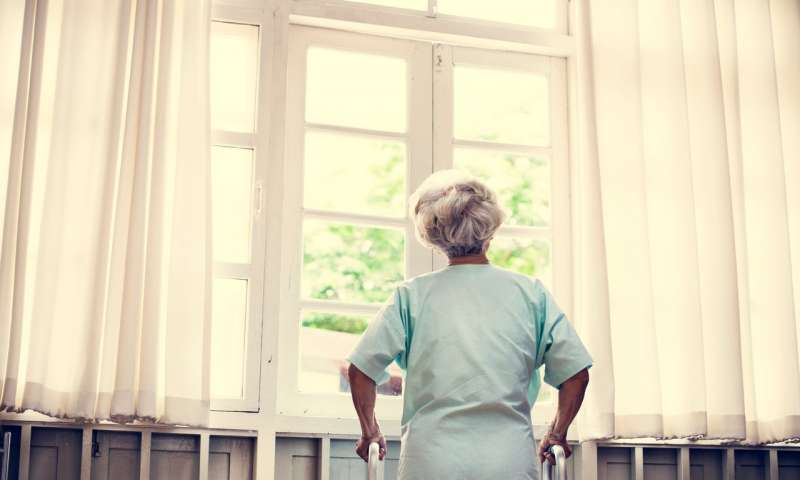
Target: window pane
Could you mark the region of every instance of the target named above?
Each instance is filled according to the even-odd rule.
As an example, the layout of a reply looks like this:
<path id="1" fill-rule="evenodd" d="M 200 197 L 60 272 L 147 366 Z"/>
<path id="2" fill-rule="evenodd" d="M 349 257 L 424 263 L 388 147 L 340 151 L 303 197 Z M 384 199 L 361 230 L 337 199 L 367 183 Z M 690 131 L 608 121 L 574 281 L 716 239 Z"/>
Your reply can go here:
<path id="1" fill-rule="evenodd" d="M 254 130 L 258 60 L 258 45 L 259 35 L 258 26 L 219 22 L 212 22 L 210 48 L 210 71 L 211 117 L 212 128 L 225 130 L 250 132 Z"/>
<path id="2" fill-rule="evenodd" d="M 308 49 L 306 111 L 306 120 L 309 122 L 387 131 L 402 132 L 406 130 L 406 82 L 406 64 L 403 59 L 337 50 L 313 47 Z"/>
<path id="3" fill-rule="evenodd" d="M 474 18 L 491 21 L 510 23 L 543 28 L 556 28 L 556 12 L 557 0 L 498 0 L 490 2 L 483 0 L 438 0 L 438 8 L 441 13 Z"/>
<path id="4" fill-rule="evenodd" d="M 326 133 L 310 132 L 306 134 L 305 163 L 304 204 L 309 208 L 398 217 L 405 216 L 405 195 L 406 151 L 404 143 Z"/>
<path id="5" fill-rule="evenodd" d="M 302 318 L 300 345 L 301 357 L 301 373 L 299 383 L 300 390 L 307 392 L 350 392 L 347 372 L 348 364 L 345 359 L 355 346 L 362 332 L 366 329 L 370 316 L 360 316 L 342 315 L 320 312 L 304 312 Z M 389 368 L 390 378 L 386 383 L 378 386 L 378 393 L 389 395 L 400 395 L 402 390 L 402 372 L 394 362 Z"/>
<path id="6" fill-rule="evenodd" d="M 341 223 L 333 223 L 317 220 L 304 220 L 304 242 L 302 295 L 306 298 L 366 303 L 383 303 L 388 297 L 394 286 L 404 278 L 404 232 L 399 229 L 367 227 Z"/>
<path id="7" fill-rule="evenodd" d="M 428 0 L 353 0 L 362 3 L 372 4 L 374 5 L 419 10 L 427 10 L 428 6 Z"/>
<path id="8" fill-rule="evenodd" d="M 529 276 L 538 278 L 549 288 L 551 284 L 551 258 L 549 241 L 538 239 L 526 239 L 514 238 L 500 235 L 496 235 L 490 245 L 487 256 L 493 264 Z"/>
<path id="9" fill-rule="evenodd" d="M 459 139 L 489 141 L 516 144 L 549 146 L 549 103 L 548 82 L 545 76 L 535 74 L 461 66 L 455 66 L 454 71 L 454 127 L 455 137 Z"/>
<path id="10" fill-rule="evenodd" d="M 239 263 L 248 263 L 250 256 L 251 219 L 253 168 L 253 151 L 249 149 L 214 146 L 212 150 L 212 156 L 213 256 L 215 261 Z"/>
<path id="11" fill-rule="evenodd" d="M 215 279 L 213 285 L 212 353 L 211 376 L 211 393 L 214 398 L 243 398 L 246 351 L 247 291 L 247 281 L 236 279 Z"/>
<path id="12" fill-rule="evenodd" d="M 509 215 L 505 222 L 512 225 L 544 226 L 549 224 L 550 214 L 550 174 L 549 161 L 544 158 L 515 155 L 478 149 L 457 148 L 454 152 L 454 168 L 462 169 L 484 181 L 497 193 L 499 202 Z"/>

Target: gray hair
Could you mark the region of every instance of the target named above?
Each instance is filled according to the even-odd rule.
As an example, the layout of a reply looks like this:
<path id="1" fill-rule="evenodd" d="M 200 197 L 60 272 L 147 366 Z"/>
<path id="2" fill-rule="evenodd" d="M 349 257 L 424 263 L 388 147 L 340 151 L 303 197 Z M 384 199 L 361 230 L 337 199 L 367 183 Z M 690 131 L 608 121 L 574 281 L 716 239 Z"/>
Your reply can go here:
<path id="1" fill-rule="evenodd" d="M 486 240 L 490 240 L 505 218 L 505 214 L 498 205 L 496 194 L 482 182 L 457 170 L 443 170 L 433 174 L 426 179 L 409 198 L 409 213 L 416 227 L 416 237 L 424 245 L 438 249 L 450 257 L 455 257 L 482 253 Z"/>

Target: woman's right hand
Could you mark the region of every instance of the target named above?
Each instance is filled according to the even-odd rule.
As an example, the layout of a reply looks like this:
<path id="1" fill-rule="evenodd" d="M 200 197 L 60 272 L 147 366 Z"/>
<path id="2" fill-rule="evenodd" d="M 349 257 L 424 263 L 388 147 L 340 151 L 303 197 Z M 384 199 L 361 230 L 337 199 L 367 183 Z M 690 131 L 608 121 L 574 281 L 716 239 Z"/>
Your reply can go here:
<path id="1" fill-rule="evenodd" d="M 369 448 L 371 443 L 376 442 L 379 446 L 379 459 L 383 460 L 386 454 L 386 441 L 379 429 L 376 433 L 368 435 L 362 435 L 361 439 L 358 440 L 356 444 L 356 453 L 366 462 L 368 462 L 369 456 Z"/>

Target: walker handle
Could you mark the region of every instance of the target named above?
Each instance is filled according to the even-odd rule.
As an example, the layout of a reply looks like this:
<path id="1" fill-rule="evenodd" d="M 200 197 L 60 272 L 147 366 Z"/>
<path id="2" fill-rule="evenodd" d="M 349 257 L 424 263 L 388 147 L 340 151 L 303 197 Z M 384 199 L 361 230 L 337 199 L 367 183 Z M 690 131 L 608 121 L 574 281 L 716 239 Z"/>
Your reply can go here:
<path id="1" fill-rule="evenodd" d="M 559 445 L 551 445 L 549 450 L 554 456 L 556 461 L 555 465 L 551 465 L 546 458 L 542 463 L 542 480 L 567 480 L 566 459 L 564 449 Z"/>
<path id="2" fill-rule="evenodd" d="M 383 480 L 383 463 L 380 459 L 380 445 L 376 442 L 372 442 L 369 447 L 368 464 L 368 480 Z"/>

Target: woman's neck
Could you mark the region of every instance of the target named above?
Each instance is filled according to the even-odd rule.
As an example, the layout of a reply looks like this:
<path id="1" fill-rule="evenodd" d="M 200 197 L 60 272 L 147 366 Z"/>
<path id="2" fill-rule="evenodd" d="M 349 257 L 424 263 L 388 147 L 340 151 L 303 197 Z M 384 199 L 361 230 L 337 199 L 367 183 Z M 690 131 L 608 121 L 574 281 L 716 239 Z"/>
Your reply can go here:
<path id="1" fill-rule="evenodd" d="M 484 252 L 480 254 L 476 254 L 449 258 L 448 265 L 475 264 L 486 264 L 490 263 Z"/>

